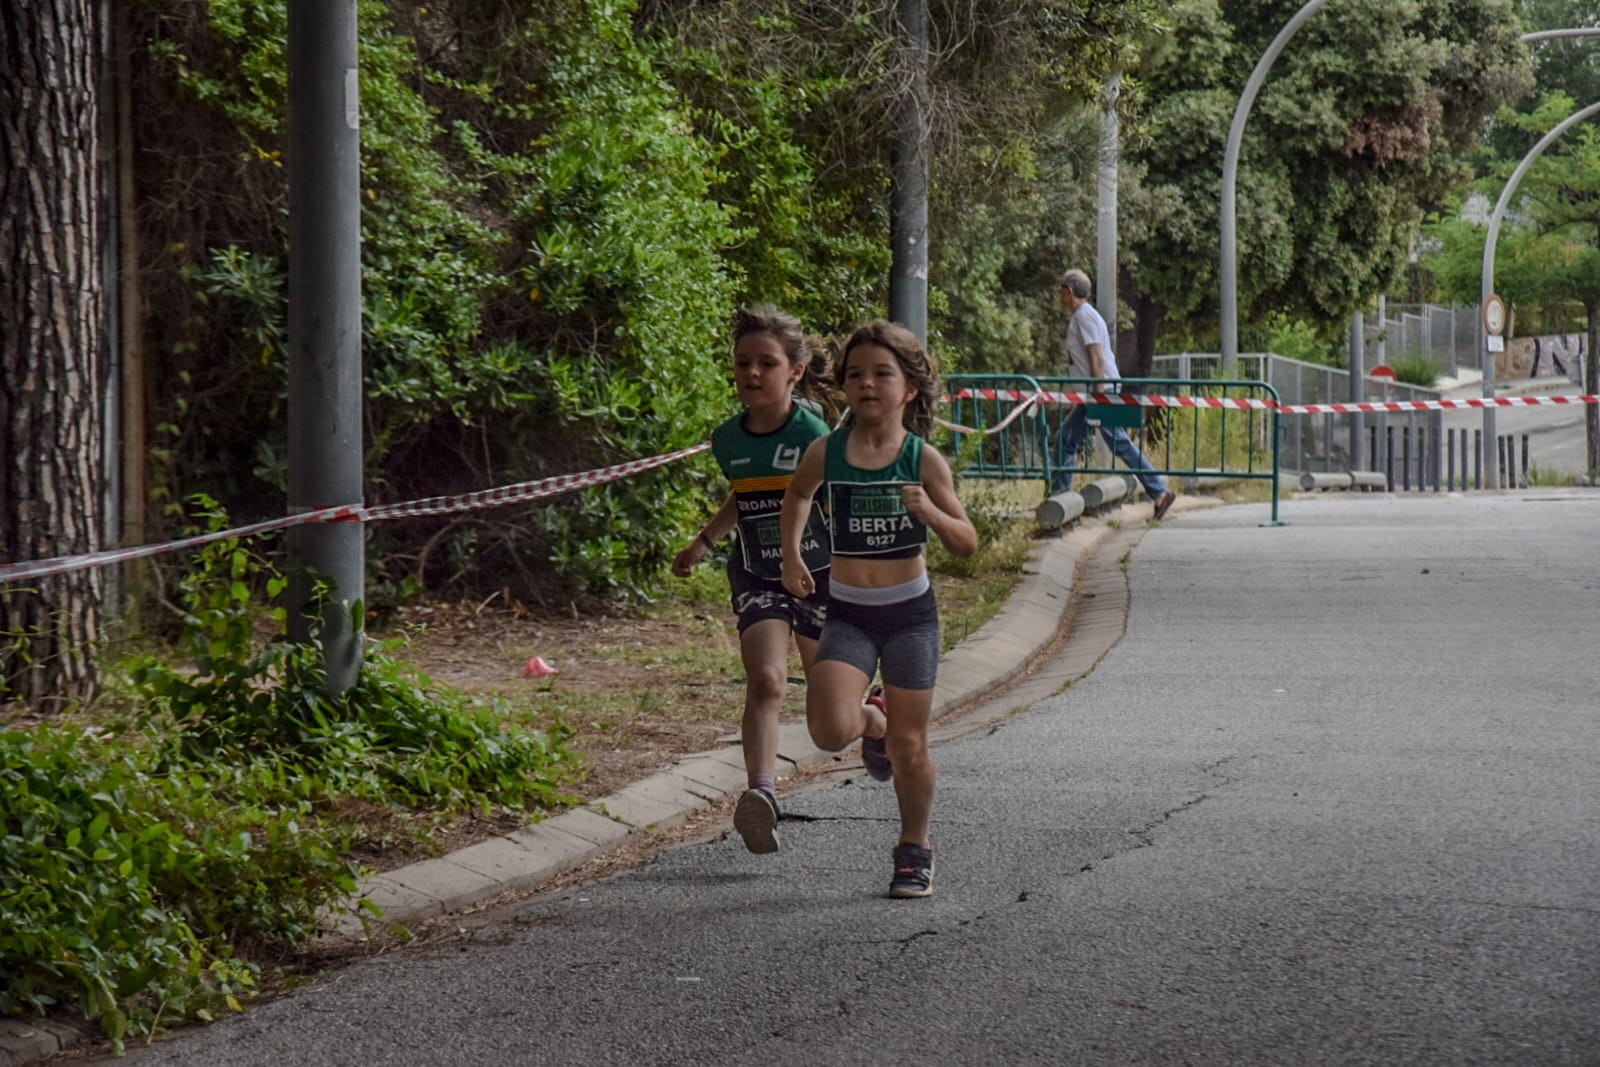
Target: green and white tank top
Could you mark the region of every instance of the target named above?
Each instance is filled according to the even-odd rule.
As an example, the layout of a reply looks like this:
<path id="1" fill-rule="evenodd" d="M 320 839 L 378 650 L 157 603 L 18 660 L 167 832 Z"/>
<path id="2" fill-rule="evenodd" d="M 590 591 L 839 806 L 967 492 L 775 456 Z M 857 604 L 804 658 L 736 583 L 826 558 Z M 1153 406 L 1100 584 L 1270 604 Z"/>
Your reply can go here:
<path id="1" fill-rule="evenodd" d="M 887 559 L 908 558 L 921 554 L 929 536 L 926 525 L 905 507 L 900 489 L 907 484 L 920 484 L 920 468 L 925 440 L 909 432 L 899 454 L 888 467 L 869 471 L 852 465 L 846 460 L 846 443 L 852 428 L 847 426 L 829 435 L 826 454 L 825 477 L 828 493 L 832 553 L 837 556 Z"/>
<path id="2" fill-rule="evenodd" d="M 750 575 L 767 580 L 781 580 L 782 546 L 780 519 L 782 500 L 802 456 L 812 441 L 829 433 L 827 424 L 811 411 L 794 404 L 789 420 L 779 429 L 763 434 L 753 433 L 744 426 L 744 411 L 720 425 L 711 434 L 713 454 L 732 486 L 738 510 L 736 530 L 737 550 L 734 557 Z M 827 569 L 831 561 L 826 536 L 827 524 L 819 501 L 813 501 L 812 513 L 802 537 L 802 560 L 812 573 Z"/>

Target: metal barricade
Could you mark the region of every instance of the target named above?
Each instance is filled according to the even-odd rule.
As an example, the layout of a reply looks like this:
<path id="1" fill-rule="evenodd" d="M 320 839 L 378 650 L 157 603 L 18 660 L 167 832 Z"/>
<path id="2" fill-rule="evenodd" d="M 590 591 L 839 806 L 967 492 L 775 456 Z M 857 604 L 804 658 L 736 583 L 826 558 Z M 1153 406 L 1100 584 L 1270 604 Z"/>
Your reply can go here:
<path id="1" fill-rule="evenodd" d="M 961 374 L 946 376 L 948 422 L 953 436 L 952 459 L 962 477 L 1019 480 L 1050 477 L 1050 439 L 1043 406 L 1037 399 L 1044 391 L 1037 379 L 1027 375 Z"/>
<path id="2" fill-rule="evenodd" d="M 1127 465 L 1098 465 L 1088 456 L 1068 457 L 1059 453 L 1064 423 L 1080 405 L 1089 424 L 1085 442 L 1128 434 L 1150 465 L 1144 473 L 1187 479 L 1257 479 L 1271 482 L 1271 524 L 1278 524 L 1281 426 L 1277 391 L 1265 381 L 1191 378 L 1102 379 L 1013 375 L 952 375 L 946 377 L 952 421 L 978 431 L 996 425 L 1036 394 L 1043 401 L 1013 420 L 1002 432 L 984 435 L 956 432 L 953 450 L 963 477 L 1043 479 L 1047 493 L 1060 475 L 1128 474 Z"/>

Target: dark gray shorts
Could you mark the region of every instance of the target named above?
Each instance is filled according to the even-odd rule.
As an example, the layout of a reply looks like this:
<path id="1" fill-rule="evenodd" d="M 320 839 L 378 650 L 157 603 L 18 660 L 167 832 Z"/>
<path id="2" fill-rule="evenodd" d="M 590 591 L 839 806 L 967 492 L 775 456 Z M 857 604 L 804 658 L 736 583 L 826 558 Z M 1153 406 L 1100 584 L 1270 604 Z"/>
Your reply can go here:
<path id="1" fill-rule="evenodd" d="M 894 604 L 866 606 L 831 598 L 816 657 L 817 661 L 834 660 L 855 666 L 870 679 L 880 670 L 884 684 L 900 688 L 917 690 L 934 688 L 940 656 L 940 628 L 934 592 L 931 587 L 914 598 Z"/>

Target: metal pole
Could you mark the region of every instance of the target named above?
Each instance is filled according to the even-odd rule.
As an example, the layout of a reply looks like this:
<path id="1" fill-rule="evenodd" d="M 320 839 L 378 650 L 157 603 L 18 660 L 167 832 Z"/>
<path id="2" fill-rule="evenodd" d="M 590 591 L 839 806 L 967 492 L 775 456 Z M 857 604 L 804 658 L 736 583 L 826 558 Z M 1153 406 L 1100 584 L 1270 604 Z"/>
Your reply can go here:
<path id="1" fill-rule="evenodd" d="M 1494 255 L 1500 226 L 1513 194 L 1528 170 L 1550 145 L 1572 127 L 1600 110 L 1600 102 L 1596 102 L 1575 113 L 1557 125 L 1533 147 L 1518 166 L 1502 191 L 1490 218 L 1481 271 L 1480 311 L 1494 291 Z M 1480 349 L 1483 371 L 1482 398 L 1493 401 L 1495 395 L 1495 353 L 1490 351 L 1486 336 Z M 1490 403 L 1483 408 L 1483 432 L 1486 441 L 1496 440 L 1495 405 Z M 1496 469 L 1491 464 L 1489 472 L 1491 489 L 1499 487 Z"/>
<path id="2" fill-rule="evenodd" d="M 1107 83 L 1102 103 L 1097 218 L 1096 302 L 1098 311 L 1107 324 L 1112 356 L 1116 352 L 1118 333 L 1118 298 L 1117 275 L 1118 237 L 1118 180 L 1120 126 L 1116 108 L 1119 96 L 1122 76 L 1120 70 L 1113 72 Z"/>
<path id="3" fill-rule="evenodd" d="M 1350 338 L 1349 377 L 1349 400 L 1353 405 L 1364 402 L 1363 388 L 1365 371 L 1365 336 L 1364 313 L 1358 309 L 1352 316 Z M 1365 420 L 1362 412 L 1356 410 L 1349 413 L 1349 437 L 1350 443 L 1349 470 L 1364 470 L 1363 439 L 1362 429 Z"/>
<path id="4" fill-rule="evenodd" d="M 1435 492 L 1440 491 L 1444 456 L 1440 453 L 1444 442 L 1443 412 L 1434 411 L 1429 414 L 1431 450 L 1429 454 L 1429 462 L 1433 487 Z"/>
<path id="5" fill-rule="evenodd" d="M 1401 456 L 1402 488 L 1408 492 L 1411 487 L 1411 427 L 1408 425 L 1401 428 L 1402 451 Z"/>
<path id="6" fill-rule="evenodd" d="M 1327 0 L 1310 0 L 1280 31 L 1256 65 L 1237 104 L 1226 145 L 1223 169 L 1220 211 L 1220 300 L 1222 377 L 1229 379 L 1235 378 L 1238 353 L 1237 308 L 1236 190 L 1238 163 L 1244 128 L 1255 99 L 1269 70 L 1288 42 L 1310 17 L 1325 4 Z"/>
<path id="7" fill-rule="evenodd" d="M 1573 28 L 1569 29 L 1559 29 L 1531 32 L 1520 36 L 1519 40 L 1524 43 L 1535 43 L 1550 40 L 1600 36 L 1600 28 Z"/>
<path id="8" fill-rule="evenodd" d="M 290 0 L 288 11 L 289 308 L 288 503 L 290 514 L 340 505 L 359 505 L 363 498 L 360 219 L 359 104 L 356 0 Z M 360 606 L 364 601 L 364 543 L 361 523 L 343 522 L 293 527 L 288 534 L 290 638 L 306 642 L 319 627 L 330 692 L 343 693 L 357 682 L 362 658 Z M 331 586 L 317 622 L 306 617 L 319 578 Z"/>
<path id="9" fill-rule="evenodd" d="M 898 50 L 907 88 L 899 105 L 899 116 L 891 158 L 891 249 L 890 318 L 913 331 L 923 344 L 927 343 L 928 303 L 928 169 L 925 151 L 927 124 L 928 21 L 926 0 L 897 0 Z"/>

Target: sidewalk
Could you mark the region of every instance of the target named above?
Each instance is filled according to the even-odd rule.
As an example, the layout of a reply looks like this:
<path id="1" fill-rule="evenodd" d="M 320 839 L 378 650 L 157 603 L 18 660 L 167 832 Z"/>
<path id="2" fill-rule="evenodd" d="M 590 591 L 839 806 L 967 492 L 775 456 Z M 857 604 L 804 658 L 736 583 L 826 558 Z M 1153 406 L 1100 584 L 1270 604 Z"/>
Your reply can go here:
<path id="1" fill-rule="evenodd" d="M 736 743 L 683 759 L 673 767 L 608 796 L 520 830 L 366 879 L 357 894 L 383 910 L 378 926 L 403 925 L 457 912 L 507 892 L 529 889 L 602 856 L 629 841 L 682 824 L 699 811 L 739 794 L 746 786 L 741 750 Z M 1074 578 L 1079 562 L 1115 530 L 1104 518 L 1087 517 L 1059 538 L 1042 542 L 1003 611 L 941 658 L 932 714 L 934 721 L 1016 678 L 1055 640 L 1071 603 Z M 74 1026 L 0 1019 L 0 1067 L 35 1063 L 76 1046 L 85 1036 Z M 803 722 L 783 726 L 779 746 L 779 783 L 795 773 L 824 765 L 839 756 L 813 746 Z M 329 937 L 365 937 L 359 918 L 343 914 L 332 925 Z M 1148 521 L 1152 506 L 1143 499 L 1114 512 L 1121 523 Z M 1179 496 L 1174 513 L 1198 504 L 1193 497 Z"/>
<path id="2" fill-rule="evenodd" d="M 1495 396 L 1518 396 L 1551 393 L 1581 393 L 1581 386 L 1562 376 L 1545 376 L 1536 378 L 1497 379 L 1495 386 Z M 1460 367 L 1455 377 L 1446 376 L 1439 379 L 1435 387 L 1449 398 L 1477 398 L 1482 396 L 1482 370 Z"/>

